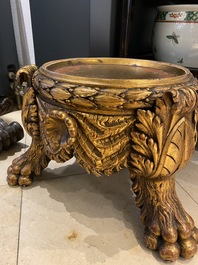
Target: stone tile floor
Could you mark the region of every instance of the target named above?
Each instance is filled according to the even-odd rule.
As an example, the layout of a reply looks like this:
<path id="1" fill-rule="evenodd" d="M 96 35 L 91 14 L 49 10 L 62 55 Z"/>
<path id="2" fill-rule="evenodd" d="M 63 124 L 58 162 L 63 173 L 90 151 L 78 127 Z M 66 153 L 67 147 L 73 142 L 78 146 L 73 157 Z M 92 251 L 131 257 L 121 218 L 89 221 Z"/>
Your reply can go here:
<path id="1" fill-rule="evenodd" d="M 139 210 L 135 205 L 133 195 L 130 188 L 129 176 L 127 171 L 123 171 L 110 177 L 103 176 L 98 178 L 93 175 L 88 175 L 73 159 L 64 164 L 50 163 L 49 167 L 43 171 L 42 176 L 35 181 L 30 187 L 8 187 L 6 180 L 6 170 L 14 158 L 25 152 L 30 143 L 30 137 L 26 134 L 22 140 L 0 154 L 0 236 L 0 265 L 108 265 L 120 265 L 167 264 L 159 258 L 157 253 L 149 250 L 145 247 L 142 239 L 143 235 L 143 226 L 139 218 Z M 185 169 L 177 174 L 177 192 L 186 210 L 190 213 L 198 226 L 198 151 L 196 151 Z M 15 121 L 21 122 L 20 111 L 5 114 L 2 118 L 8 123 Z M 198 253 L 193 259 L 185 260 L 181 258 L 171 264 L 184 264 L 193 265 L 198 264 Z"/>

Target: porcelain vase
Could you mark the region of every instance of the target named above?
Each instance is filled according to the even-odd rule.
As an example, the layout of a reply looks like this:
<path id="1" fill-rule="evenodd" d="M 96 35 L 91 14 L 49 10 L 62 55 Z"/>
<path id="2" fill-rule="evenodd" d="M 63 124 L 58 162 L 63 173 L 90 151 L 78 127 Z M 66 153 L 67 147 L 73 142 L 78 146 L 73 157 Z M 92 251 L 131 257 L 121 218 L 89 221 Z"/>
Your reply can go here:
<path id="1" fill-rule="evenodd" d="M 198 5 L 167 5 L 157 7 L 157 13 L 154 25 L 152 40 L 153 44 L 153 53 L 155 60 L 168 62 L 182 65 L 186 67 L 193 68 L 198 68 Z"/>

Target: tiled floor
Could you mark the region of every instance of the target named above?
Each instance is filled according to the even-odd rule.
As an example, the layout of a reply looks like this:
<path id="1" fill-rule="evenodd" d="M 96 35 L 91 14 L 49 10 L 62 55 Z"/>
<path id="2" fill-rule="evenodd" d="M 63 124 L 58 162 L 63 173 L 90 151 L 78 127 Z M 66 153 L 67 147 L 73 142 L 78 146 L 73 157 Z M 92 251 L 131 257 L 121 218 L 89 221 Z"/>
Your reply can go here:
<path id="1" fill-rule="evenodd" d="M 127 170 L 109 177 L 97 177 L 86 174 L 84 170 L 76 164 L 74 159 L 64 164 L 58 164 L 51 162 L 49 166 L 42 174 L 41 178 L 36 180 L 29 188 L 8 187 L 6 180 L 6 171 L 13 159 L 23 153 L 30 143 L 30 139 L 26 134 L 24 139 L 0 154 L 0 167 L 1 171 L 0 184 L 0 265 L 104 265 L 120 265 L 167 264 L 159 259 L 158 254 L 149 250 L 145 247 L 142 239 L 143 233 L 143 226 L 139 219 L 139 209 L 135 207 L 133 195 L 130 189 L 130 183 Z M 184 170 L 177 174 L 177 192 L 185 208 L 192 216 L 198 226 L 198 151 L 196 151 L 192 159 Z M 4 115 L 5 122 L 20 121 L 20 111 Z M 193 259 L 185 260 L 181 258 L 171 264 L 184 264 L 193 265 L 198 264 L 198 253 Z"/>

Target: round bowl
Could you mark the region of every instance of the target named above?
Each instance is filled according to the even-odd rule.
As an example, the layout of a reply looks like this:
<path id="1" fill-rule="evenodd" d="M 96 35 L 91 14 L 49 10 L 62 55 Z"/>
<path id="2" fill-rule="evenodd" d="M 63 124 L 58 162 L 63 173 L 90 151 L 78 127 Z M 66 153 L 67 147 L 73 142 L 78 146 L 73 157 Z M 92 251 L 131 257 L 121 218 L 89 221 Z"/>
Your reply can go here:
<path id="1" fill-rule="evenodd" d="M 69 59 L 53 61 L 47 63 L 41 66 L 38 71 L 34 74 L 33 83 L 34 87 L 40 95 L 54 102 L 58 102 L 70 109 L 78 110 L 87 112 L 109 114 L 123 113 L 128 114 L 138 107 L 151 107 L 156 98 L 156 93 L 158 96 L 166 90 L 173 86 L 184 84 L 192 79 L 192 75 L 188 69 L 178 65 L 147 60 L 142 60 L 119 58 L 77 58 L 75 59 Z"/>

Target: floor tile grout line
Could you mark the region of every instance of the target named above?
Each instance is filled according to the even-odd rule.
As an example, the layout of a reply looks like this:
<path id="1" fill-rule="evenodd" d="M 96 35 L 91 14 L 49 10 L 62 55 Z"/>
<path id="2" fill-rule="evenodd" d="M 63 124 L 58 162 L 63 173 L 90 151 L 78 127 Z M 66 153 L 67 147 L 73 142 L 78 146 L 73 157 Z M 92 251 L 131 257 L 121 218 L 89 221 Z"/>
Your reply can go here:
<path id="1" fill-rule="evenodd" d="M 17 249 L 16 261 L 16 265 L 20 264 L 19 263 L 19 255 L 20 241 L 20 237 L 21 225 L 22 209 L 23 192 L 23 191 L 22 187 L 21 189 L 21 193 L 20 204 L 19 212 L 20 210 L 19 215 L 18 231 Z M 24 136 L 25 142 L 26 145 L 27 135 L 27 134 L 25 134 Z M 8 186 L 8 184 L 2 184 L 4 185 L 0 185 L 0 187 Z M 26 147 L 23 151 L 23 153 L 25 153 L 27 149 Z"/>
<path id="2" fill-rule="evenodd" d="M 19 187 L 21 188 L 21 197 L 20 212 L 19 222 L 18 237 L 17 255 L 17 258 L 16 265 L 20 264 L 19 263 L 19 256 L 20 240 L 21 227 L 22 211 L 23 195 L 23 187 Z M 28 133 L 25 132 L 24 137 L 24 142 L 26 146 L 27 144 L 27 139 Z M 25 154 L 28 149 L 29 148 L 31 144 L 30 145 L 23 149 L 23 154 Z M 23 126 L 23 123 L 22 125 L 24 132 L 25 130 Z"/>
<path id="3" fill-rule="evenodd" d="M 175 182 L 183 189 L 183 192 L 184 190 L 186 194 L 187 192 L 187 194 L 198 206 L 198 202 L 188 193 L 178 181 Z"/>
<path id="4" fill-rule="evenodd" d="M 21 224 L 22 212 L 22 208 L 23 194 L 23 188 L 21 188 L 21 194 L 20 209 L 19 221 L 18 234 L 18 239 L 17 250 L 16 265 L 20 264 L 18 263 L 19 261 L 19 255 L 20 241 Z"/>

